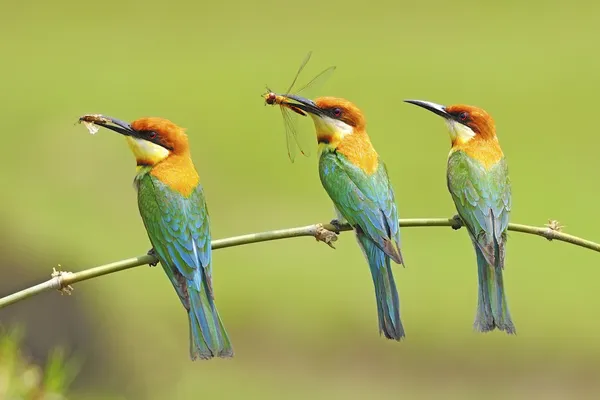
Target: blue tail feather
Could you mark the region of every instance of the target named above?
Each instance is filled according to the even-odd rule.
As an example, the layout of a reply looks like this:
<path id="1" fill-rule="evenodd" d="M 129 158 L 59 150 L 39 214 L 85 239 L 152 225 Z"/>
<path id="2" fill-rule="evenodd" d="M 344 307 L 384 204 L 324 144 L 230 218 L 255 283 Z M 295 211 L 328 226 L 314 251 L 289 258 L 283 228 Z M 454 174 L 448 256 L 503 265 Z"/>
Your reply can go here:
<path id="1" fill-rule="evenodd" d="M 229 338 L 220 318 L 213 299 L 208 292 L 206 285 L 203 282 L 201 291 L 196 290 L 193 286 L 193 282 L 188 282 L 188 292 L 190 309 L 188 314 L 190 323 L 190 355 L 193 361 L 195 358 L 208 359 L 214 357 L 233 357 L 233 350 Z"/>
<path id="2" fill-rule="evenodd" d="M 502 267 L 490 265 L 479 248 L 475 246 L 477 257 L 479 287 L 477 312 L 474 324 L 474 328 L 480 332 L 486 332 L 498 329 L 514 335 L 516 331 L 509 312 L 506 296 L 504 292 Z"/>
<path id="3" fill-rule="evenodd" d="M 369 263 L 370 268 L 374 284 L 378 313 L 379 323 L 379 330 L 387 339 L 401 340 L 405 335 L 400 316 L 400 311 L 399 298 L 392 271 L 390 259 L 372 240 L 362 233 L 356 233 L 357 239 Z"/>

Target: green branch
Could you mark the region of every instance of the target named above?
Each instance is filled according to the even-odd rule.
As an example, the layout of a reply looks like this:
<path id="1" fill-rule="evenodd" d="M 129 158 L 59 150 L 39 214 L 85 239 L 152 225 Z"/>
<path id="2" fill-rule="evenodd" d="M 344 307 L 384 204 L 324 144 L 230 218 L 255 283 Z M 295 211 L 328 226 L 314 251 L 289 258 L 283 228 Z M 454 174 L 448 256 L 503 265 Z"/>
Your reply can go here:
<path id="1" fill-rule="evenodd" d="M 144 265 L 157 263 L 158 259 L 152 255 L 142 255 L 74 273 L 54 270 L 51 279 L 0 299 L 0 309 L 9 305 L 49 290 L 58 290 L 69 295 L 72 290 L 72 284 L 105 275 Z M 329 223 L 249 234 L 212 241 L 212 250 L 268 241 L 305 236 L 310 236 L 333 247 L 333 243 L 337 240 L 337 227 Z M 561 232 L 562 226 L 556 221 L 550 221 L 543 227 L 538 227 L 519 224 L 509 224 L 508 230 L 518 232 L 540 236 L 550 240 L 562 241 L 592 250 L 600 252 L 600 244 Z M 401 227 L 451 227 L 456 230 L 462 227 L 462 221 L 457 216 L 449 219 L 442 218 L 430 219 L 400 219 L 399 223 Z M 349 231 L 353 229 L 347 224 L 339 226 L 339 231 Z"/>

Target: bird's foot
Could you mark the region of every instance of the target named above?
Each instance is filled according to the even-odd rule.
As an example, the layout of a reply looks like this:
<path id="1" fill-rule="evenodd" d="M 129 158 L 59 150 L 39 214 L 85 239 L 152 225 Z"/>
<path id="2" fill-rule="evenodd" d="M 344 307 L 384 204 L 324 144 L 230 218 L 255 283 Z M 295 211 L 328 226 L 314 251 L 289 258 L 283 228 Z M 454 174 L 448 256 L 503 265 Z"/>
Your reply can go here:
<path id="1" fill-rule="evenodd" d="M 461 228 L 463 226 L 463 222 L 459 215 L 457 213 L 452 219 L 452 224 L 451 226 L 453 230 L 457 230 Z"/>
<path id="2" fill-rule="evenodd" d="M 339 235 L 343 224 L 342 223 L 341 221 L 337 219 L 334 219 L 330 221 L 330 226 L 331 224 L 334 228 L 333 232 L 334 232 Z"/>
<path id="3" fill-rule="evenodd" d="M 156 252 L 154 248 L 151 248 L 147 253 L 147 255 L 155 257 L 157 257 L 157 256 Z M 149 266 L 152 267 L 153 267 L 157 266 L 158 262 L 158 260 L 150 263 L 149 262 Z"/>

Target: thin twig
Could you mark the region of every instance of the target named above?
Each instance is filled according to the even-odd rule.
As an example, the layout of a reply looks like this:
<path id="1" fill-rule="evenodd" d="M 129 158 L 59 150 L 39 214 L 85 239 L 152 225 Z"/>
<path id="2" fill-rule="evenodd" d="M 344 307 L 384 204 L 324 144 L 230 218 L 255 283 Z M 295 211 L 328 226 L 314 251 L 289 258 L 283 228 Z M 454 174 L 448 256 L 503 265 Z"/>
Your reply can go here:
<path id="1" fill-rule="evenodd" d="M 70 294 L 72 289 L 70 285 L 86 280 L 128 269 L 158 262 L 157 258 L 152 255 L 143 255 L 73 273 L 54 270 L 51 279 L 0 299 L 0 309 L 9 305 L 49 290 L 58 290 L 66 294 Z M 256 233 L 216 240 L 212 242 L 212 250 L 249 244 L 282 239 L 306 236 L 311 236 L 332 246 L 338 236 L 333 232 L 348 231 L 352 229 L 347 223 L 337 227 L 329 223 Z M 545 227 L 539 227 L 510 223 L 507 230 L 540 236 L 550 240 L 562 241 L 592 250 L 600 252 L 600 244 L 561 232 L 562 226 L 556 221 L 551 220 Z M 448 226 L 458 230 L 462 225 L 462 221 L 457 216 L 448 219 L 440 218 L 400 219 L 400 227 L 441 227 Z"/>

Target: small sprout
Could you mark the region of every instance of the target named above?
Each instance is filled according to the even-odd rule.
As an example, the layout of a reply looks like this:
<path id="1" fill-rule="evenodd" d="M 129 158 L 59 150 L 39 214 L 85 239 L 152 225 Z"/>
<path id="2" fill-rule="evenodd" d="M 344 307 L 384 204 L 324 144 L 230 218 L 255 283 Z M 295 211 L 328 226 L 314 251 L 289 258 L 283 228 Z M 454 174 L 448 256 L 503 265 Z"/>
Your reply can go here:
<path id="1" fill-rule="evenodd" d="M 62 277 L 63 278 L 66 276 L 72 275 L 72 273 L 71 272 L 63 271 L 60 270 L 60 263 L 58 266 L 59 269 L 53 268 L 53 272 L 51 275 L 52 278 L 56 278 L 57 283 L 56 286 L 57 290 L 62 294 L 71 295 L 74 289 L 71 285 L 64 285 Z"/>
<path id="2" fill-rule="evenodd" d="M 546 226 L 546 227 L 553 231 L 560 232 L 565 228 L 559 221 L 555 220 L 548 220 L 548 223 L 544 225 Z"/>
<path id="3" fill-rule="evenodd" d="M 554 237 L 554 233 L 561 232 L 565 226 L 561 225 L 559 221 L 555 220 L 548 220 L 548 223 L 544 225 L 547 227 L 546 236 L 546 238 L 551 242 Z"/>
<path id="4" fill-rule="evenodd" d="M 78 121 L 83 124 L 88 129 L 89 133 L 93 135 L 99 131 L 99 127 L 95 124 L 99 122 L 107 124 L 111 120 L 105 117 L 100 114 L 87 114 L 80 117 Z"/>
<path id="5" fill-rule="evenodd" d="M 314 236 L 317 241 L 321 241 L 323 242 L 332 248 L 335 249 L 334 242 L 337 241 L 338 237 L 336 233 L 326 229 L 320 224 L 318 224 Z"/>

